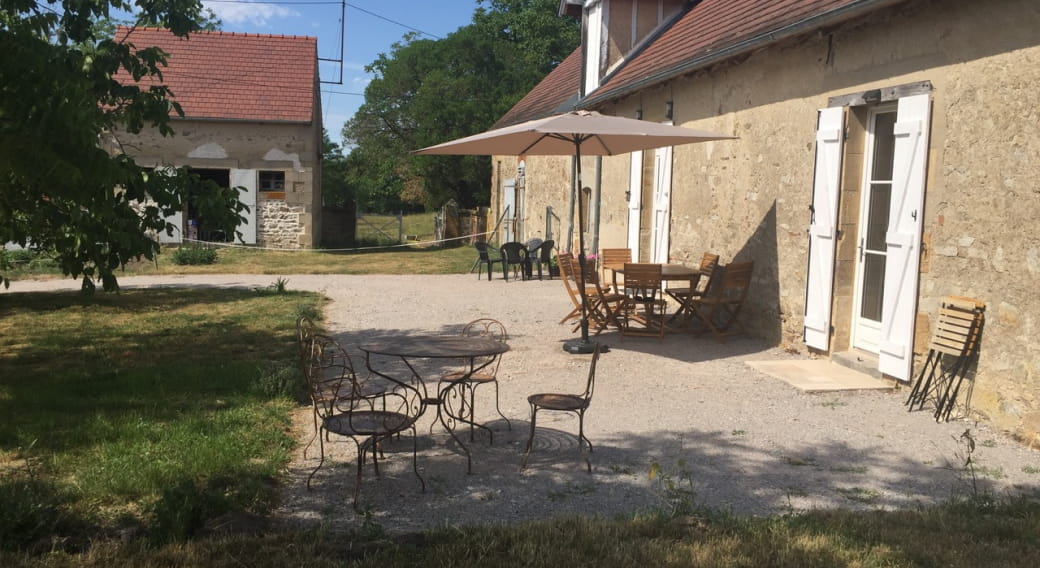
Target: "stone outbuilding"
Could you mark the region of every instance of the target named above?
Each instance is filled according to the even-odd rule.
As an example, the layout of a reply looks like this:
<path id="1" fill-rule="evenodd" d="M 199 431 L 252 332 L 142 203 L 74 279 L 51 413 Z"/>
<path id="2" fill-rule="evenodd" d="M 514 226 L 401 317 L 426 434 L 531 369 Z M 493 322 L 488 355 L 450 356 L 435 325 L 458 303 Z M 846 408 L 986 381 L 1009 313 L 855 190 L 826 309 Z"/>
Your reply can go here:
<path id="1" fill-rule="evenodd" d="M 583 45 L 499 121 L 499 127 L 567 110 L 586 109 L 730 134 L 739 138 L 601 158 L 583 158 L 582 168 L 591 208 L 585 226 L 590 253 L 606 247 L 630 247 L 639 261 L 697 263 L 704 252 L 720 253 L 722 262 L 754 260 L 753 288 L 743 315 L 748 330 L 786 349 L 860 361 L 876 374 L 907 383 L 915 378 L 928 347 L 940 301 L 950 295 L 973 297 L 988 305 L 971 404 L 973 415 L 1040 443 L 1040 302 L 1035 291 L 1040 283 L 1040 110 L 1040 4 L 1032 0 L 717 0 L 561 0 L 559 13 L 583 18 Z M 515 239 L 552 236 L 568 243 L 569 179 L 573 166 L 567 158 L 498 155 L 493 158 L 492 207 L 496 216 L 509 206 Z"/>
<path id="2" fill-rule="evenodd" d="M 162 71 L 163 81 L 185 114 L 182 118 L 171 114 L 172 136 L 163 137 L 154 129 L 145 129 L 139 134 L 116 133 L 117 150 L 132 155 L 140 165 L 156 167 L 187 167 L 222 186 L 245 188 L 239 198 L 250 208 L 246 221 L 238 227 L 244 243 L 275 248 L 309 248 L 317 245 L 321 234 L 321 162 L 322 126 L 316 37 L 202 31 L 181 39 L 164 29 L 119 27 L 115 37 L 140 49 L 156 45 L 167 54 L 167 65 Z M 161 243 L 179 243 L 189 239 L 226 240 L 232 238 L 206 226 L 205 219 L 197 219 L 190 203 L 168 220 L 181 230 L 171 236 L 160 234 Z"/>

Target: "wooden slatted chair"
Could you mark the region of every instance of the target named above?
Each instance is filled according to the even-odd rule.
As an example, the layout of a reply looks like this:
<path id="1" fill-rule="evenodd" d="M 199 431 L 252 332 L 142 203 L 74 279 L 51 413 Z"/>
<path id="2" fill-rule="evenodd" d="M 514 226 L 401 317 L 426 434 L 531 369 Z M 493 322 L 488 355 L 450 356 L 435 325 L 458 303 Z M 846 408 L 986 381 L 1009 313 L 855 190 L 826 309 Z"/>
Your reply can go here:
<path id="1" fill-rule="evenodd" d="M 929 347 L 929 352 L 906 403 L 914 411 L 915 404 L 919 411 L 928 400 L 935 400 L 934 416 L 937 421 L 949 419 L 967 372 L 977 355 L 984 319 L 985 304 L 974 299 L 948 295 L 941 303 L 935 329 Z M 970 401 L 970 388 L 966 400 Z"/>
<path id="2" fill-rule="evenodd" d="M 731 263 L 722 270 L 719 285 L 710 289 L 703 297 L 692 299 L 691 306 L 694 314 L 705 327 L 700 332 L 708 330 L 721 342 L 725 342 L 726 337 L 746 333 L 738 317 L 749 290 L 753 268 L 753 262 L 742 262 L 740 263 Z"/>
<path id="3" fill-rule="evenodd" d="M 662 265 L 654 263 L 625 263 L 623 267 L 624 271 L 624 292 L 621 306 L 622 336 L 655 336 L 663 340 L 665 328 L 665 310 L 667 305 L 662 296 Z"/>
<path id="4" fill-rule="evenodd" d="M 623 269 L 625 264 L 634 262 L 630 248 L 603 248 L 600 254 L 600 267 L 603 273 L 603 277 L 600 281 L 606 281 L 607 271 L 610 271 L 610 280 L 612 284 L 614 293 L 622 291 L 618 284 L 616 270 Z"/>
<path id="5" fill-rule="evenodd" d="M 692 299 L 696 297 L 702 297 L 710 287 L 718 270 L 719 255 L 705 252 L 702 257 L 699 268 L 700 274 L 691 286 L 666 289 L 667 294 L 678 302 L 678 307 L 672 315 L 673 322 L 681 317 L 683 327 L 688 326 L 691 318 L 695 316 L 690 309 Z"/>

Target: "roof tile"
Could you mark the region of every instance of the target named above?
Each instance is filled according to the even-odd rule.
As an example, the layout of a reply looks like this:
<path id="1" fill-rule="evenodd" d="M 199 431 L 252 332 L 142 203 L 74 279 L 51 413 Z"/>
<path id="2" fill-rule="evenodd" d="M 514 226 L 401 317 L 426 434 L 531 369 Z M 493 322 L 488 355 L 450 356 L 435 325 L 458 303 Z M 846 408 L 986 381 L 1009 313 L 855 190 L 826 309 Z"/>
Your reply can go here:
<path id="1" fill-rule="evenodd" d="M 312 37 L 221 32 L 196 32 L 183 39 L 164 29 L 119 27 L 115 39 L 130 43 L 139 49 L 156 45 L 168 54 L 166 67 L 162 69 L 163 83 L 170 88 L 174 100 L 180 104 L 187 118 L 304 122 L 310 122 L 314 119 L 317 78 L 317 39 Z M 122 82 L 133 82 L 129 75 L 122 69 L 115 78 Z"/>

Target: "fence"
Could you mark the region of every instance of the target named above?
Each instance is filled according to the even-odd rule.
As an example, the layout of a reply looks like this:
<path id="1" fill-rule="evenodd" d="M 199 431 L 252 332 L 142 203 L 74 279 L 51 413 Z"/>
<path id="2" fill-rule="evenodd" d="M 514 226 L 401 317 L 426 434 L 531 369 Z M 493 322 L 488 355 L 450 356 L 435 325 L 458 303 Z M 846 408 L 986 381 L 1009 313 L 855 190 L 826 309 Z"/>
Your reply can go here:
<path id="1" fill-rule="evenodd" d="M 435 240 L 458 239 L 448 241 L 444 244 L 451 246 L 466 245 L 485 239 L 483 234 L 487 231 L 487 218 L 489 209 L 485 207 L 479 207 L 475 209 L 462 209 L 453 201 L 448 201 L 435 216 Z M 469 237 L 464 239 L 458 237 Z"/>

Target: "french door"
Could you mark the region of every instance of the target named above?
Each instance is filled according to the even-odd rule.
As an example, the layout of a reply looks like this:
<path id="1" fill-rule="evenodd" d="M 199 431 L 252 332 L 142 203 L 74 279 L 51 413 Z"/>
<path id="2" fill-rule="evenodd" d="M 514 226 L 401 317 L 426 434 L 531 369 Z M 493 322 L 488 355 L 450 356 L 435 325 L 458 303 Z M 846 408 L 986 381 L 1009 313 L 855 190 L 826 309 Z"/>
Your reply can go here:
<path id="1" fill-rule="evenodd" d="M 893 166 L 895 142 L 896 107 L 881 107 L 871 112 L 868 118 L 865 162 L 857 240 L 856 273 L 853 319 L 852 342 L 854 347 L 872 353 L 878 353 L 881 344 L 883 310 L 885 305 L 885 277 L 888 258 L 886 235 L 888 231 L 893 187 Z"/>

